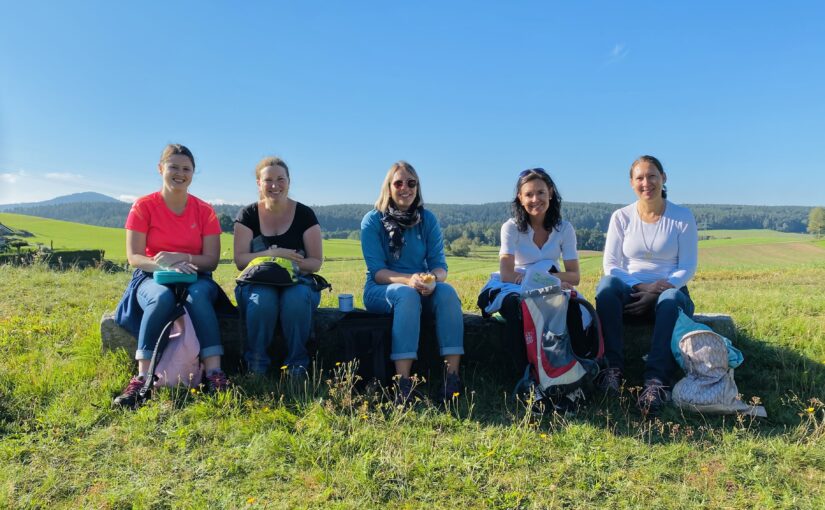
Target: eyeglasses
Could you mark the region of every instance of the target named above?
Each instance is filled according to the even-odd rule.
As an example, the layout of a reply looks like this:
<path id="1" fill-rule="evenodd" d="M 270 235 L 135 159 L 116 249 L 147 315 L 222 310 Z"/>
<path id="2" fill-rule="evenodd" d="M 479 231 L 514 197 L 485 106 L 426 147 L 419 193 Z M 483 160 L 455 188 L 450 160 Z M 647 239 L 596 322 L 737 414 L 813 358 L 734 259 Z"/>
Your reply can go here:
<path id="1" fill-rule="evenodd" d="M 530 168 L 532 169 L 527 169 L 519 173 L 519 178 L 523 177 L 531 173 L 537 173 L 549 177 L 546 171 L 542 168 Z"/>
<path id="2" fill-rule="evenodd" d="M 397 180 L 392 182 L 392 184 L 396 189 L 400 189 L 406 184 L 409 189 L 415 189 L 417 185 L 417 181 L 414 179 L 407 179 L 406 181 L 402 180 Z"/>

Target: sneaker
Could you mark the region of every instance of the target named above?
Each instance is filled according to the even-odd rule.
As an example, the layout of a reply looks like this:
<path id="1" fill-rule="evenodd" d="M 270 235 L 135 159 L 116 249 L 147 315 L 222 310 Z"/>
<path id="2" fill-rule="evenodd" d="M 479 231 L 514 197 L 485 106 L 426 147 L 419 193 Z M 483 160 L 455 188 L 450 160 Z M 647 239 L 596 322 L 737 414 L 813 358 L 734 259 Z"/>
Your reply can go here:
<path id="1" fill-rule="evenodd" d="M 288 375 L 291 380 L 296 382 L 302 384 L 309 379 L 309 375 L 307 370 L 304 366 L 297 365 L 296 366 L 290 367 L 288 371 Z"/>
<path id="2" fill-rule="evenodd" d="M 645 381 L 644 387 L 637 400 L 637 406 L 642 413 L 646 415 L 656 415 L 664 405 L 671 401 L 671 393 L 658 378 L 652 378 Z"/>
<path id="3" fill-rule="evenodd" d="M 406 406 L 411 404 L 413 393 L 413 382 L 411 378 L 399 376 L 394 383 L 394 389 L 395 393 L 394 398 L 394 406 Z"/>
<path id="4" fill-rule="evenodd" d="M 450 402 L 460 396 L 462 392 L 462 385 L 458 373 L 447 373 L 445 376 L 443 393 L 442 396 L 442 402 Z"/>
<path id="5" fill-rule="evenodd" d="M 205 378 L 205 392 L 209 394 L 213 394 L 217 392 L 227 390 L 231 383 L 224 372 L 219 371 L 210 375 Z"/>
<path id="6" fill-rule="evenodd" d="M 150 398 L 151 392 L 147 392 L 145 396 L 141 398 L 140 391 L 144 384 L 146 379 L 143 377 L 133 376 L 130 380 L 128 384 L 121 394 L 114 399 L 112 405 L 115 407 L 130 408 L 135 409 L 141 402 L 143 400 Z"/>
<path id="7" fill-rule="evenodd" d="M 532 405 L 530 410 L 533 417 L 538 418 L 542 416 L 553 408 L 552 401 L 548 398 L 534 385 L 532 388 Z M 529 394 L 525 398 L 529 398 Z"/>
<path id="8" fill-rule="evenodd" d="M 537 389 L 531 411 L 534 417 L 539 417 L 549 412 L 552 412 L 564 417 L 570 417 L 576 414 L 586 401 L 586 397 L 584 392 L 580 387 L 567 394 L 559 397 L 550 398 L 544 397 Z"/>
<path id="9" fill-rule="evenodd" d="M 561 416 L 568 417 L 575 415 L 578 411 L 586 403 L 586 396 L 584 392 L 581 388 L 578 388 L 573 391 L 561 397 L 554 400 L 553 411 Z"/>
<path id="10" fill-rule="evenodd" d="M 604 369 L 598 373 L 595 383 L 598 388 L 605 393 L 612 395 L 618 395 L 622 384 L 622 371 L 618 368 L 613 367 Z"/>

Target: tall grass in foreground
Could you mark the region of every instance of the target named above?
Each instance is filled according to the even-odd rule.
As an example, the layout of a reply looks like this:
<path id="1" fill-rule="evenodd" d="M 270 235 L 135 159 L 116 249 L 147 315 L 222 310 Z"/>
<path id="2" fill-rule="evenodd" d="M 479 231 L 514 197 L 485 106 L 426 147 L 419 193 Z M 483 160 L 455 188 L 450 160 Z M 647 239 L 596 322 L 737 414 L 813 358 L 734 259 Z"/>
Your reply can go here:
<path id="1" fill-rule="evenodd" d="M 444 411 L 426 403 L 409 410 L 393 408 L 387 398 L 353 395 L 351 367 L 333 365 L 315 373 L 306 385 L 295 385 L 278 374 L 268 379 L 237 376 L 234 390 L 215 398 L 181 390 L 167 390 L 135 413 L 109 409 L 109 401 L 131 374 L 132 364 L 125 353 L 101 353 L 98 326 L 100 314 L 115 307 L 128 279 L 128 274 L 108 274 L 93 270 L 54 272 L 39 266 L 24 268 L 0 266 L 0 482 L 0 507 L 97 508 L 378 508 L 385 507 L 552 508 L 635 507 L 656 508 L 823 508 L 825 502 L 825 289 L 825 264 L 804 262 L 787 268 L 765 264 L 744 269 L 708 268 L 690 286 L 699 310 L 732 313 L 741 333 L 735 341 L 745 354 L 745 365 L 735 373 L 745 399 L 759 398 L 768 409 L 769 420 L 688 415 L 669 408 L 659 420 L 643 421 L 632 405 L 644 344 L 630 347 L 630 384 L 618 401 L 596 400 L 575 418 L 531 417 L 525 405 L 510 399 L 510 383 L 473 368 L 464 373 L 470 391 Z M 452 263 L 451 278 L 469 311 L 477 291 L 491 269 L 489 257 Z M 328 263 L 322 272 L 341 290 L 359 296 L 364 274 L 354 262 Z M 231 295 L 234 269 L 221 268 L 217 279 Z M 584 277 L 582 291 L 592 298 L 598 275 L 590 270 Z"/>

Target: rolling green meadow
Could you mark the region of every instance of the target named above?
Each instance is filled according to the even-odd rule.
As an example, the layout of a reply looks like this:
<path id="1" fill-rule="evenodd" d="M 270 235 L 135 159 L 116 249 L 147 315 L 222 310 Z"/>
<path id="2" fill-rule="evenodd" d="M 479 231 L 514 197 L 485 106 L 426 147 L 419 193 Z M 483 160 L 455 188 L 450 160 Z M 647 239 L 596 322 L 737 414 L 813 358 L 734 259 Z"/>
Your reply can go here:
<path id="1" fill-rule="evenodd" d="M 658 418 L 646 421 L 633 406 L 641 375 L 644 334 L 629 335 L 627 385 L 619 399 L 594 398 L 576 417 L 531 417 L 528 408 L 508 395 L 517 377 L 492 377 L 487 373 L 497 362 L 464 368 L 467 392 L 445 410 L 426 403 L 410 409 L 395 409 L 384 399 L 352 393 L 351 369 L 331 362 L 301 387 L 276 375 L 266 379 L 234 374 L 234 390 L 217 396 L 167 389 L 136 412 L 110 409 L 110 403 L 134 370 L 126 352 L 101 352 L 98 321 L 103 313 L 116 307 L 130 274 L 93 269 L 54 271 L 38 264 L 27 267 L 0 266 L 0 487 L 0 508 L 607 508 L 825 508 L 825 242 L 806 235 L 759 231 L 701 231 L 699 272 L 689 286 L 698 312 L 730 313 L 739 328 L 734 342 L 746 357 L 735 378 L 745 401 L 761 401 L 769 418 L 701 416 L 669 408 Z M 1 213 L 0 223 L 35 234 L 28 242 L 54 243 L 55 248 L 104 249 L 109 260 L 124 262 L 124 231 Z M 358 306 L 365 273 L 358 241 L 331 240 L 324 243 L 326 261 L 321 272 L 334 286 L 334 293 L 324 293 L 321 306 L 336 306 L 336 293 L 353 293 Z M 477 292 L 497 266 L 497 249 L 481 247 L 466 258 L 449 257 L 450 281 L 457 289 L 466 312 L 474 312 Z M 601 253 L 583 251 L 581 292 L 592 301 L 601 270 Z M 222 263 L 214 277 L 231 297 L 237 268 Z M 231 259 L 231 236 L 222 236 L 222 259 Z"/>

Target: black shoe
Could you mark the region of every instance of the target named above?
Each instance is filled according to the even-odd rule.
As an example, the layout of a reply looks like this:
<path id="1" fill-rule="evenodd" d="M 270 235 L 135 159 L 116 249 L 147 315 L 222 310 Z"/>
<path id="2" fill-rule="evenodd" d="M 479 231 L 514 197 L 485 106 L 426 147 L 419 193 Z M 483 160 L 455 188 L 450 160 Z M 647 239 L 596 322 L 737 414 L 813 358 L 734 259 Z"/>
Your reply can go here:
<path id="1" fill-rule="evenodd" d="M 531 410 L 532 415 L 537 418 L 551 412 L 564 417 L 570 417 L 576 414 L 586 401 L 585 393 L 579 388 L 563 396 L 551 398 L 545 397 L 539 392 L 535 391 L 534 400 Z"/>
<path id="2" fill-rule="evenodd" d="M 144 377 L 133 376 L 130 380 L 128 384 L 121 394 L 114 399 L 112 405 L 114 407 L 118 407 L 136 409 L 142 401 L 147 400 L 151 397 L 151 391 L 147 392 L 144 397 L 140 395 L 140 391 L 146 382 Z"/>
<path id="3" fill-rule="evenodd" d="M 205 392 L 208 394 L 213 394 L 218 392 L 227 390 L 231 384 L 224 372 L 219 371 L 210 375 L 205 378 Z"/>
<path id="4" fill-rule="evenodd" d="M 448 373 L 445 375 L 444 386 L 441 401 L 445 403 L 451 402 L 461 396 L 463 388 L 458 373 Z"/>
<path id="5" fill-rule="evenodd" d="M 652 378 L 645 381 L 644 388 L 640 394 L 637 401 L 637 406 L 643 415 L 647 415 L 656 416 L 661 410 L 671 399 L 671 393 L 659 378 Z"/>
<path id="6" fill-rule="evenodd" d="M 553 406 L 554 412 L 565 417 L 569 417 L 576 414 L 586 402 L 586 397 L 584 391 L 580 388 L 577 389 L 561 397 L 554 399 Z"/>
<path id="7" fill-rule="evenodd" d="M 398 376 L 394 383 L 394 404 L 396 407 L 400 406 L 405 407 L 411 404 L 411 402 L 413 395 L 413 380 L 408 377 Z"/>
<path id="8" fill-rule="evenodd" d="M 623 382 L 622 379 L 622 371 L 618 368 L 607 368 L 600 371 L 596 378 L 595 383 L 597 387 L 605 393 L 611 395 L 618 395 Z"/>

